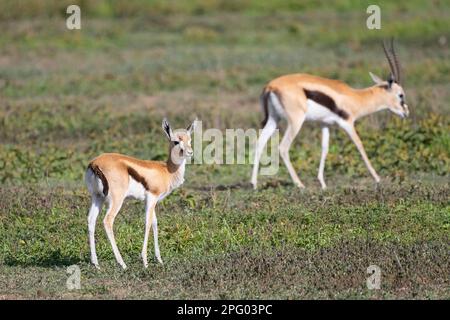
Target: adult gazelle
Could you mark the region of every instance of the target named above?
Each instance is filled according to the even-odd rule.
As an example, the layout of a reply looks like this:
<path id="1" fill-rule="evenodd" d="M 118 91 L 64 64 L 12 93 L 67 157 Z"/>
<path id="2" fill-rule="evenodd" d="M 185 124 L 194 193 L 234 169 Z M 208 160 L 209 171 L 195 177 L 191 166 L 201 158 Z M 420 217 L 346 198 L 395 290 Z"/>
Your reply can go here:
<path id="1" fill-rule="evenodd" d="M 322 149 L 318 175 L 322 188 L 326 188 L 324 177 L 325 160 L 328 152 L 329 138 L 329 125 L 336 124 L 347 133 L 356 146 L 374 180 L 378 183 L 380 179 L 370 162 L 354 126 L 356 120 L 381 110 L 387 109 L 403 118 L 409 115 L 408 107 L 405 102 L 405 94 L 401 84 L 400 66 L 391 41 L 390 50 L 383 42 L 383 48 L 390 66 L 391 74 L 385 81 L 370 72 L 369 73 L 376 85 L 362 89 L 355 89 L 343 82 L 307 74 L 292 74 L 279 77 L 269 82 L 264 88 L 260 99 L 264 114 L 263 129 L 256 145 L 251 183 L 256 190 L 259 163 L 262 151 L 268 140 L 276 130 L 278 123 L 281 119 L 287 119 L 287 128 L 279 147 L 280 154 L 294 183 L 301 188 L 305 188 L 290 161 L 289 150 L 294 139 L 305 121 L 315 121 L 321 124 L 322 130 Z"/>

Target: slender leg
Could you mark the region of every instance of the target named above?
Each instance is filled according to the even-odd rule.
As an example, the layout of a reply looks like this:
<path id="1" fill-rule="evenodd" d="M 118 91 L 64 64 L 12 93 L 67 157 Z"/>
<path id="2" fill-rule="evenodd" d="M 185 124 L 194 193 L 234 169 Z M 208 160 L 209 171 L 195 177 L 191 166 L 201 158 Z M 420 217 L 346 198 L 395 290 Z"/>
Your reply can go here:
<path id="1" fill-rule="evenodd" d="M 368 158 L 362 143 L 353 125 L 349 125 L 347 126 L 343 126 L 343 129 L 347 132 L 351 139 L 353 141 L 361 155 L 366 165 L 366 166 L 376 182 L 379 183 L 380 179 L 378 175 L 372 166 L 369 159 Z"/>
<path id="2" fill-rule="evenodd" d="M 143 260 L 144 266 L 144 267 L 148 268 L 148 260 L 147 258 L 148 244 L 150 227 L 155 215 L 155 209 L 154 211 L 157 201 L 157 197 L 150 193 L 147 193 L 146 198 L 146 210 L 145 229 L 143 246 L 141 255 Z"/>
<path id="3" fill-rule="evenodd" d="M 123 269 L 126 269 L 126 264 L 125 264 L 121 255 L 118 249 L 115 239 L 113 231 L 113 226 L 115 218 L 119 211 L 123 203 L 123 198 L 119 200 L 115 200 L 111 199 L 110 206 L 106 215 L 104 219 L 104 225 L 106 233 L 110 242 L 117 262 L 121 265 Z"/>
<path id="4" fill-rule="evenodd" d="M 284 135 L 279 147 L 280 154 L 287 168 L 294 183 L 300 188 L 304 188 L 304 186 L 297 175 L 291 163 L 289 155 L 289 150 L 292 143 L 294 139 L 300 130 L 302 125 L 304 121 L 304 115 L 300 115 L 293 121 L 288 121 L 288 124 L 285 135 Z"/>
<path id="5" fill-rule="evenodd" d="M 254 163 L 251 181 L 254 189 L 258 188 L 257 187 L 257 178 L 259 167 L 260 158 L 263 150 L 269 139 L 275 131 L 277 126 L 275 119 L 269 116 L 268 120 L 262 131 L 260 136 L 257 142 L 257 145 L 255 151 L 254 159 Z"/>
<path id="6" fill-rule="evenodd" d="M 101 210 L 104 200 L 101 196 L 93 194 L 92 197 L 92 202 L 90 210 L 89 209 L 88 220 L 89 240 L 91 255 L 91 261 L 95 266 L 95 267 L 99 268 L 95 244 L 95 231 L 96 223 L 98 215 Z"/>
<path id="7" fill-rule="evenodd" d="M 155 255 L 159 263 L 163 264 L 163 262 L 160 255 L 160 252 L 158 240 L 158 232 L 157 221 L 156 212 L 154 212 L 153 217 L 152 224 L 154 239 Z"/>
<path id="8" fill-rule="evenodd" d="M 327 127 L 323 127 L 322 130 L 322 144 L 321 142 L 322 149 L 320 163 L 319 167 L 318 178 L 321 184 L 322 189 L 326 189 L 326 184 L 324 180 L 324 171 L 325 161 L 328 153 L 329 143 L 329 128 Z"/>

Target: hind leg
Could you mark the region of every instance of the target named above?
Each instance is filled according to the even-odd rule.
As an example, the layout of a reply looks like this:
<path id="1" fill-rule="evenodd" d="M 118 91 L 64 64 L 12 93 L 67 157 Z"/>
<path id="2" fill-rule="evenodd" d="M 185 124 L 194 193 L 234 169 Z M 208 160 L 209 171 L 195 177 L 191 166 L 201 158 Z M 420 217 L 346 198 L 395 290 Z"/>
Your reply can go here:
<path id="1" fill-rule="evenodd" d="M 303 188 L 305 187 L 299 178 L 296 172 L 291 163 L 289 154 L 289 150 L 292 143 L 294 139 L 300 130 L 305 118 L 304 114 L 300 114 L 292 120 L 289 118 L 288 124 L 285 135 L 284 135 L 279 147 L 280 154 L 284 162 L 293 181 L 298 187 Z"/>
<path id="2" fill-rule="evenodd" d="M 126 264 L 125 264 L 121 255 L 118 249 L 115 239 L 113 231 L 113 226 L 115 218 L 120 210 L 123 203 L 124 197 L 113 197 L 110 202 L 110 207 L 109 207 L 104 219 L 104 227 L 107 235 L 110 242 L 117 262 L 121 265 L 123 269 L 126 269 Z"/>
<path id="3" fill-rule="evenodd" d="M 258 188 L 257 187 L 257 177 L 259 168 L 259 164 L 262 152 L 269 139 L 273 134 L 276 130 L 277 124 L 273 117 L 269 116 L 268 120 L 262 131 L 257 143 L 255 151 L 254 160 L 253 170 L 252 174 L 251 183 L 254 189 Z"/>
<path id="4" fill-rule="evenodd" d="M 104 202 L 104 198 L 102 196 L 93 194 L 92 197 L 91 209 L 89 210 L 88 219 L 89 241 L 91 254 L 91 262 L 98 268 L 99 268 L 95 244 L 95 232 L 96 222 L 99 214 L 102 208 Z"/>

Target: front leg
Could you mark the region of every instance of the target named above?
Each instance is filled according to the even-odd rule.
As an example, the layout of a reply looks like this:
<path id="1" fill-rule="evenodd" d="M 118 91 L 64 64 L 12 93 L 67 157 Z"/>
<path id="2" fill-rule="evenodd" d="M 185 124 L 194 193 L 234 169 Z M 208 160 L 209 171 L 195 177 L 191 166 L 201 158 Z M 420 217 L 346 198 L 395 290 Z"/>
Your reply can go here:
<path id="1" fill-rule="evenodd" d="M 160 255 L 160 252 L 158 240 L 158 234 L 157 221 L 156 212 L 154 212 L 153 216 L 152 225 L 154 237 L 155 256 L 156 256 L 157 261 L 161 264 L 163 264 L 163 262 Z"/>
<path id="2" fill-rule="evenodd" d="M 356 146 L 362 157 L 366 165 L 366 166 L 376 182 L 379 183 L 380 179 L 374 168 L 372 166 L 368 158 L 362 143 L 355 129 L 353 124 L 351 124 L 345 123 L 347 124 L 341 126 L 348 134 Z"/>
<path id="3" fill-rule="evenodd" d="M 143 246 L 141 255 L 143 260 L 144 266 L 146 269 L 148 266 L 148 261 L 147 257 L 148 245 L 149 233 L 151 224 L 154 219 L 155 213 L 155 209 L 154 211 L 157 201 L 157 197 L 151 193 L 149 192 L 147 193 L 146 194 L 146 209 L 145 216 L 146 214 L 145 225 L 145 229 Z"/>
<path id="4" fill-rule="evenodd" d="M 326 189 L 326 184 L 324 178 L 324 173 L 325 161 L 328 153 L 329 143 L 329 128 L 325 126 L 322 129 L 322 144 L 321 142 L 322 149 L 320 163 L 319 167 L 318 178 L 321 184 L 322 189 Z"/>

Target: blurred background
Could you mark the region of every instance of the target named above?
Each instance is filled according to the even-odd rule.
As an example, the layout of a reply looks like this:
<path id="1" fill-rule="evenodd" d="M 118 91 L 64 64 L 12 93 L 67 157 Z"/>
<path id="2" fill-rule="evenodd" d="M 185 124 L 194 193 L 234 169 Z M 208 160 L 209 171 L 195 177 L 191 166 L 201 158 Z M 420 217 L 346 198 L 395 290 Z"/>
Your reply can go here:
<path id="1" fill-rule="evenodd" d="M 160 131 L 161 118 L 165 115 L 177 126 L 184 126 L 196 116 L 203 120 L 204 128 L 258 128 L 262 117 L 257 99 L 264 84 L 273 78 L 286 73 L 305 72 L 343 80 L 356 88 L 372 85 L 368 71 L 387 77 L 389 70 L 381 46 L 382 39 L 395 37 L 404 76 L 404 85 L 412 119 L 402 122 L 387 111 L 364 119 L 359 126 L 366 148 L 381 173 L 395 174 L 388 169 L 395 165 L 398 176 L 407 171 L 432 171 L 442 174 L 448 172 L 450 79 L 449 39 L 450 35 L 449 1 L 378 1 L 381 11 L 382 30 L 367 30 L 367 7 L 374 1 L 296 1 L 210 0 L 179 1 L 139 0 L 124 1 L 104 0 L 82 1 L 23 1 L 3 0 L 1 4 L 0 67 L 0 179 L 3 183 L 36 182 L 46 178 L 80 180 L 87 161 L 101 151 L 117 151 L 145 158 L 162 159 L 166 156 L 165 142 Z M 292 151 L 293 163 L 307 175 L 314 174 L 319 160 L 320 130 L 311 128 L 302 131 Z M 333 138 L 327 167 L 345 174 L 365 174 L 365 168 L 355 150 L 342 133 Z M 81 7 L 82 30 L 68 30 L 65 23 L 67 6 L 74 3 Z M 214 174 L 210 167 L 204 175 Z M 242 173 L 250 176 L 246 167 Z"/>

